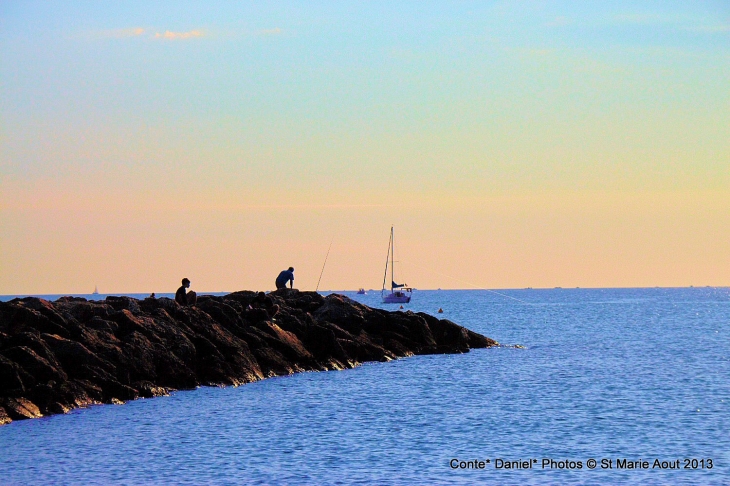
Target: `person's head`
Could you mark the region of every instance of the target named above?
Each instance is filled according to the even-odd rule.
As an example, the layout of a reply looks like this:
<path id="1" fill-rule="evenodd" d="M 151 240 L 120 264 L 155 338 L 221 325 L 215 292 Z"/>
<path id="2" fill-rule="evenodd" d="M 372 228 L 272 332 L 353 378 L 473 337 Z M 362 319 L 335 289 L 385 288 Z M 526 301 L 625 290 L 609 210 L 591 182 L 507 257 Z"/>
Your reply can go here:
<path id="1" fill-rule="evenodd" d="M 294 271 L 294 267 L 290 267 L 289 266 L 288 271 L 292 272 Z"/>
<path id="2" fill-rule="evenodd" d="M 265 293 L 263 291 L 259 291 L 261 292 L 257 292 L 259 293 L 257 294 L 259 298 L 261 298 L 265 297 Z"/>
<path id="3" fill-rule="evenodd" d="M 182 285 L 187 288 L 188 287 L 190 286 L 190 280 L 187 278 L 183 278 L 182 281 Z"/>

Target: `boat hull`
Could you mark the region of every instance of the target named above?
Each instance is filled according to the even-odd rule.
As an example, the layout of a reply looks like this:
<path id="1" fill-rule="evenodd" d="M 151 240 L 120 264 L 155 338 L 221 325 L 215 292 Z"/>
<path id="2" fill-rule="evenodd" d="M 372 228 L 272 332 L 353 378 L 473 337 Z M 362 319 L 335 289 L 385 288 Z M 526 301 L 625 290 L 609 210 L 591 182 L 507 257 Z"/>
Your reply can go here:
<path id="1" fill-rule="evenodd" d="M 411 296 L 406 294 L 400 293 L 390 293 L 392 294 L 383 295 L 382 299 L 384 303 L 389 303 L 398 304 L 409 303 L 411 299 Z"/>

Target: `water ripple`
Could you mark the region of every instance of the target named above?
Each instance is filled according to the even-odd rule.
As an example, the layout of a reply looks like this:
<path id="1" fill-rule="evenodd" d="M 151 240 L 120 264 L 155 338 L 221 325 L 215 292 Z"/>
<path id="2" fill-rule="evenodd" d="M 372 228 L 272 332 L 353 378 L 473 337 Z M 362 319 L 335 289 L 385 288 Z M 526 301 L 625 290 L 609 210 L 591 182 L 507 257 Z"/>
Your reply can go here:
<path id="1" fill-rule="evenodd" d="M 34 421 L 16 422 L 0 428 L 0 481 L 4 484 L 416 484 L 524 484 L 561 483 L 727 484 L 730 480 L 730 380 L 729 299 L 726 289 L 556 289 L 503 291 L 531 304 L 527 306 L 484 291 L 417 291 L 411 310 L 433 312 L 443 306 L 444 316 L 505 343 L 520 343 L 525 349 L 501 347 L 458 355 L 416 357 L 389 363 L 368 364 L 353 370 L 301 374 L 266 380 L 236 388 L 202 388 L 165 397 L 135 401 L 122 406 L 100 406 Z M 547 458 L 577 460 L 592 458 L 713 458 L 713 470 L 648 471 L 586 470 L 452 470 L 449 460 L 499 459 Z M 375 306 L 377 296 L 352 296 Z"/>

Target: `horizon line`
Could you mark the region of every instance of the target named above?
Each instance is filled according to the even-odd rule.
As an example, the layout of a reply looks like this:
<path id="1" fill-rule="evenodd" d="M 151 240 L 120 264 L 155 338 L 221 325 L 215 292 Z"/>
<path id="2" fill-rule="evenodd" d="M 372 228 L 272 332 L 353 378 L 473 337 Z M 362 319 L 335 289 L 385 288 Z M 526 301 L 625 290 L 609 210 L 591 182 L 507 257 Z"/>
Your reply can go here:
<path id="1" fill-rule="evenodd" d="M 425 291 L 489 291 L 498 290 L 502 291 L 545 290 L 613 290 L 646 289 L 682 289 L 699 288 L 730 289 L 730 285 L 700 285 L 678 286 L 649 286 L 587 287 L 577 286 L 573 287 L 559 286 L 552 287 L 488 288 L 414 288 L 413 290 L 418 292 Z M 7 298 L 15 298 L 55 296 L 65 297 L 97 295 L 102 296 L 121 296 L 160 294 L 169 294 L 174 295 L 175 290 L 168 292 L 163 291 L 159 292 L 137 292 L 83 293 L 78 292 L 54 293 L 34 293 L 0 294 L 0 299 Z M 241 289 L 232 291 L 200 291 L 196 293 L 200 296 L 219 294 L 229 294 L 244 291 L 258 292 L 262 290 Z M 330 289 L 319 291 L 298 289 L 294 288 L 300 292 L 332 293 L 343 292 L 357 292 L 359 289 Z M 380 292 L 375 289 L 366 289 L 367 292 Z M 273 292 L 273 289 L 265 289 L 264 292 Z"/>

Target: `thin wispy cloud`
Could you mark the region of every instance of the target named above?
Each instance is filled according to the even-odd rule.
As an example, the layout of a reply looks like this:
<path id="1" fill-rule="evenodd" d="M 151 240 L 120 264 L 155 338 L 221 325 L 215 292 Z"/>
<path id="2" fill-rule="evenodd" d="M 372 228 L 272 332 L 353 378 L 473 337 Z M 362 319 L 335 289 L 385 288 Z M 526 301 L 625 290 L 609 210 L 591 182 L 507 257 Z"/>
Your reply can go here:
<path id="1" fill-rule="evenodd" d="M 140 27 L 135 28 L 127 29 L 120 29 L 114 34 L 118 37 L 134 37 L 143 35 L 145 33 L 145 29 Z"/>
<path id="2" fill-rule="evenodd" d="M 186 39 L 199 38 L 205 35 L 203 31 L 199 30 L 193 30 L 185 32 L 176 32 L 167 30 L 163 33 L 157 32 L 154 37 L 155 39 L 172 40 L 182 40 Z"/>

